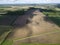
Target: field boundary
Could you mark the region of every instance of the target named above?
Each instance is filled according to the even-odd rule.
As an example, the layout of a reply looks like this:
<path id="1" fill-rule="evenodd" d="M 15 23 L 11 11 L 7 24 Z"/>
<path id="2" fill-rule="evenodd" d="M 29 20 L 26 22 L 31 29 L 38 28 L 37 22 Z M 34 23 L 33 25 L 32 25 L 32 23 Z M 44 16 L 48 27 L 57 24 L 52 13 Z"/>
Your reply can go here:
<path id="1" fill-rule="evenodd" d="M 42 34 L 31 36 L 24 38 L 19 38 L 12 41 L 15 41 L 22 40 L 35 37 L 45 35 L 53 33 L 59 32 L 60 32 L 60 29 L 58 32 L 57 30 L 54 32 L 54 31 Z"/>

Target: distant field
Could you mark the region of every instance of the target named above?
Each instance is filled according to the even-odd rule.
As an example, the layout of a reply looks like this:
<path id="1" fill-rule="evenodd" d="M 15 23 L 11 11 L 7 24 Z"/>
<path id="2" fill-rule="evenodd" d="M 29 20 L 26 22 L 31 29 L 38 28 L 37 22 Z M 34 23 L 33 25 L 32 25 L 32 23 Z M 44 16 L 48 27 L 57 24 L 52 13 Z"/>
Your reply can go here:
<path id="1" fill-rule="evenodd" d="M 10 11 L 8 10 L 13 11 L 20 10 L 25 9 L 23 10 L 28 10 L 30 8 L 27 6 L 13 6 L 7 7 L 9 6 L 2 7 L 4 6 L 1 7 L 0 5 L 0 12 L 1 10 L 6 11 Z"/>

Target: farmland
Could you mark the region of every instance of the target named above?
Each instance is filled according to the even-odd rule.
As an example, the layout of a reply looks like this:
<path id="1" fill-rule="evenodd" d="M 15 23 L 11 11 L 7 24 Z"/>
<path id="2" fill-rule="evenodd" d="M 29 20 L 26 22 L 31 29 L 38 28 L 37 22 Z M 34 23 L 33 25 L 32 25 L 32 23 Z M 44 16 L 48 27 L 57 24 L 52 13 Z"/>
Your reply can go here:
<path id="1" fill-rule="evenodd" d="M 59 26 L 60 26 L 60 11 L 59 10 L 49 9 L 41 9 L 41 13 L 42 12 L 48 17 L 56 24 Z"/>
<path id="2" fill-rule="evenodd" d="M 13 25 L 14 22 L 17 18 L 18 17 L 21 15 L 23 15 L 26 11 L 23 10 L 25 9 L 18 10 L 17 8 L 15 11 L 13 10 L 14 11 L 10 10 L 5 10 L 8 8 L 10 9 L 11 7 L 2 7 L 4 8 L 0 7 L 0 44 L 4 42 L 13 29 L 13 27 L 14 23 Z"/>
<path id="3" fill-rule="evenodd" d="M 60 41 L 60 11 L 57 9 L 47 9 L 49 8 L 45 9 L 32 7 L 24 7 L 16 6 L 13 6 L 9 7 L 2 7 L 4 8 L 0 7 L 0 45 L 59 45 Z"/>

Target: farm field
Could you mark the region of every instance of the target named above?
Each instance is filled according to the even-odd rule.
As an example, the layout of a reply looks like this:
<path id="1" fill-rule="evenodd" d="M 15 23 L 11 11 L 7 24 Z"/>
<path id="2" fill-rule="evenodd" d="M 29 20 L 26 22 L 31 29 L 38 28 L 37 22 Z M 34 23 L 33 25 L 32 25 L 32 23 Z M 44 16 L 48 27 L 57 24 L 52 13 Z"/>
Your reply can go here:
<path id="1" fill-rule="evenodd" d="M 49 17 L 46 18 L 46 16 L 44 14 L 39 11 L 39 9 L 37 9 L 32 13 L 33 15 L 32 19 L 29 19 L 33 21 L 29 23 L 29 24 L 27 24 L 27 27 L 26 26 L 21 28 L 16 29 L 16 31 L 13 36 L 15 38 L 14 43 L 16 43 L 14 45 L 18 45 L 19 43 L 59 43 L 60 42 L 60 39 L 59 38 L 60 36 L 59 36 L 59 33 L 57 33 L 57 32 L 60 32 L 60 28 L 56 24 L 54 24 L 54 22 L 49 19 Z M 19 23 L 19 21 L 16 22 Z M 56 36 L 56 38 L 53 37 Z M 39 35 L 38 37 L 37 35 Z M 23 21 L 24 22 L 25 20 Z M 19 20 L 19 18 L 18 19 Z M 56 31 L 58 31 L 56 32 Z M 19 33 L 21 33 L 19 34 Z M 28 35 L 26 36 L 26 35 Z M 47 21 L 46 20 L 47 20 Z M 27 32 L 28 32 L 28 33 Z M 26 33 L 27 33 L 27 34 Z M 57 34 L 56 33 L 57 33 Z M 56 42 L 55 42 L 56 41 Z"/>
<path id="2" fill-rule="evenodd" d="M 60 26 L 60 10 L 56 10 L 50 9 L 41 9 L 41 13 L 42 12 L 48 17 L 56 24 L 59 26 Z M 59 8 L 58 7 L 58 9 L 59 9 Z"/>
<path id="3" fill-rule="evenodd" d="M 2 44 L 5 41 L 8 36 L 12 31 L 13 30 L 13 25 L 15 25 L 13 24 L 14 22 L 17 19 L 18 16 L 23 15 L 26 11 L 24 11 L 24 9 L 18 10 L 17 9 L 15 11 L 7 10 L 5 8 L 11 8 L 11 7 L 5 7 L 5 8 L 0 7 L 0 44 Z M 5 10 L 4 9 L 5 9 Z M 9 41 L 8 42 L 9 42 Z"/>
<path id="4" fill-rule="evenodd" d="M 1 8 L 0 13 L 0 45 L 59 45 L 60 41 L 60 11 L 55 10 L 51 9 L 46 9 L 38 8 L 30 7 L 30 9 L 28 9 L 28 7 L 24 9 L 22 9 L 19 7 L 11 7 L 13 8 L 9 7 L 7 8 L 10 9 L 14 9 L 12 10 L 6 10 L 6 6 L 5 8 Z"/>

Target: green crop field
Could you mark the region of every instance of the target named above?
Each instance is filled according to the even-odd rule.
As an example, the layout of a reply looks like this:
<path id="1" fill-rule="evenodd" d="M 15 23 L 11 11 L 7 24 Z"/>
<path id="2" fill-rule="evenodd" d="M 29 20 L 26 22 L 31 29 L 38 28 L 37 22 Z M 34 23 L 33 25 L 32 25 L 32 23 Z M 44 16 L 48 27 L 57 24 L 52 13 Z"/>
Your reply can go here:
<path id="1" fill-rule="evenodd" d="M 60 26 L 60 11 L 52 9 L 41 9 L 41 13 L 42 11 L 43 13 L 44 14 L 48 17 L 56 24 L 59 26 Z"/>

